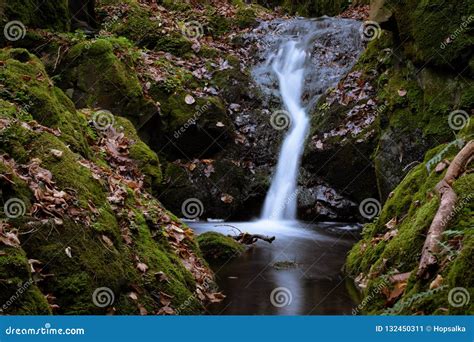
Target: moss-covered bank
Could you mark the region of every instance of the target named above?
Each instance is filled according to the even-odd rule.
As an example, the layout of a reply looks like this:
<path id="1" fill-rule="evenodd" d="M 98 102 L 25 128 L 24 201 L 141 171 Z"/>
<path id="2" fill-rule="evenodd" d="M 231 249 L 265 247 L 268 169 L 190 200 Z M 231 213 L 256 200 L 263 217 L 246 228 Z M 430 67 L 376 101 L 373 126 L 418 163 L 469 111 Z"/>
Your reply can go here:
<path id="1" fill-rule="evenodd" d="M 171 313 L 179 306 L 181 313 L 199 313 L 203 304 L 194 293 L 198 285 L 206 279 L 210 280 L 211 274 L 202 260 L 191 231 L 168 212 L 149 193 L 150 188 L 162 181 L 158 157 L 139 139 L 135 130 L 129 121 L 107 112 L 107 127 L 94 110 L 77 111 L 72 103 L 61 90 L 55 87 L 38 59 L 23 49 L 2 49 L 0 53 L 0 78 L 4 85 L 1 90 L 4 99 L 0 103 L 0 118 L 2 206 L 12 199 L 20 201 L 23 215 L 16 216 L 2 211 L 0 239 L 0 302 L 8 304 L 2 308 L 5 314 L 88 314 L 113 313 L 122 314 Z M 107 287 L 113 298 L 106 306 L 97 305 L 96 289 Z"/>
<path id="2" fill-rule="evenodd" d="M 473 291 L 474 280 L 470 274 L 473 266 L 474 255 L 472 227 L 474 223 L 473 214 L 474 207 L 473 203 L 474 179 L 471 173 L 465 173 L 454 182 L 453 187 L 458 197 L 455 213 L 441 239 L 442 251 L 437 257 L 439 269 L 429 280 L 417 279 L 416 274 L 426 233 L 439 206 L 439 198 L 434 191 L 434 187 L 446 171 L 435 171 L 436 164 L 444 160 L 451 160 L 467 140 L 473 137 L 472 123 L 453 143 L 440 145 L 427 153 L 423 162 L 412 169 L 390 195 L 378 218 L 364 227 L 362 240 L 356 244 L 349 254 L 345 268 L 346 272 L 353 277 L 360 286 L 366 299 L 362 312 L 373 314 L 387 313 L 392 314 L 467 314 L 473 311 L 473 303 L 467 302 L 459 306 L 453 303 L 453 292 L 458 288 L 464 288 L 468 293 Z M 473 168 L 471 163 L 466 169 Z"/>

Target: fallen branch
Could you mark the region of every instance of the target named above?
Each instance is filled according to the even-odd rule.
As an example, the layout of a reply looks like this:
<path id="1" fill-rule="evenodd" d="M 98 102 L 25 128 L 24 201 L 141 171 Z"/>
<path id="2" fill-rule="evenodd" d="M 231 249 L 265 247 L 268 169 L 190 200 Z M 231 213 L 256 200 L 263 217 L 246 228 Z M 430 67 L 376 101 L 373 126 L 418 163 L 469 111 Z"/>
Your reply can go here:
<path id="1" fill-rule="evenodd" d="M 225 226 L 230 227 L 238 231 L 240 234 L 232 236 L 228 235 L 240 243 L 249 245 L 253 244 L 259 240 L 262 240 L 271 243 L 275 240 L 275 236 L 271 236 L 273 237 L 257 234 L 251 234 L 244 232 L 243 232 L 238 228 L 232 225 L 228 224 L 223 224 L 219 225 L 215 225 L 215 227 L 221 226 Z"/>
<path id="2" fill-rule="evenodd" d="M 273 237 L 257 234 L 242 233 L 236 236 L 233 236 L 234 239 L 240 243 L 249 245 L 253 244 L 259 240 L 262 240 L 271 243 L 275 240 L 275 236 L 271 236 Z"/>
<path id="3" fill-rule="evenodd" d="M 457 199 L 457 196 L 451 186 L 455 180 L 463 173 L 470 161 L 474 155 L 474 140 L 470 140 L 466 145 L 456 156 L 449 166 L 445 176 L 434 188 L 440 197 L 440 204 L 431 224 L 422 250 L 422 254 L 417 273 L 417 277 L 428 279 L 432 270 L 436 269 L 438 262 L 436 255 L 440 253 L 441 248 L 440 243 L 440 238 L 453 216 Z"/>

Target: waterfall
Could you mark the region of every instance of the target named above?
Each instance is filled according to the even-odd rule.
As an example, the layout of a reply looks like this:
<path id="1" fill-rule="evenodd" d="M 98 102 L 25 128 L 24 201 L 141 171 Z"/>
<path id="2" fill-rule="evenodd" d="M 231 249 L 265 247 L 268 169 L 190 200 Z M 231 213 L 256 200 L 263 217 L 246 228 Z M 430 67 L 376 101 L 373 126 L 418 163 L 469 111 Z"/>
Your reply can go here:
<path id="1" fill-rule="evenodd" d="M 363 47 L 360 35 L 361 23 L 355 20 L 324 17 L 315 19 L 296 18 L 288 20 L 278 19 L 263 23 L 247 36 L 248 40 L 259 47 L 256 64 L 252 71 L 253 78 L 260 87 L 267 106 L 275 114 L 287 113 L 290 124 L 279 153 L 277 165 L 264 204 L 261 219 L 274 221 L 295 220 L 297 211 L 299 167 L 310 125 L 309 115 L 317 115 L 316 107 L 319 97 L 331 87 L 335 86 L 338 82 L 354 65 Z M 279 103 L 281 110 L 276 110 L 275 103 Z"/>
<path id="2" fill-rule="evenodd" d="M 284 139 L 280 153 L 275 174 L 270 188 L 265 200 L 262 218 L 269 220 L 296 220 L 297 181 L 300 162 L 304 144 L 309 128 L 309 119 L 301 102 L 304 74 L 304 66 L 307 54 L 295 41 L 289 41 L 281 47 L 276 55 L 272 56 L 273 63 L 272 67 L 278 78 L 279 89 L 286 111 L 280 113 L 289 117 L 282 118 L 290 121 L 290 128 Z"/>

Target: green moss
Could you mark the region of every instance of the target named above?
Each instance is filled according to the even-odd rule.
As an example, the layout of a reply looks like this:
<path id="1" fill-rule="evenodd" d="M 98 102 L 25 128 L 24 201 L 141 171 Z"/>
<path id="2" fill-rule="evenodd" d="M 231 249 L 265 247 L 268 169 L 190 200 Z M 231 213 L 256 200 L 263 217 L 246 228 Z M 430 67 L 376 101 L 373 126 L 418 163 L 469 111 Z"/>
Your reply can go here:
<path id="1" fill-rule="evenodd" d="M 216 232 L 207 232 L 198 236 L 197 241 L 205 259 L 209 262 L 224 262 L 228 260 L 238 256 L 245 250 L 244 246 L 237 242 L 232 238 Z"/>
<path id="2" fill-rule="evenodd" d="M 67 0 L 47 0 L 39 2 L 34 0 L 10 0 L 5 2 L 0 3 L 0 19 L 6 22 L 14 20 L 19 20 L 25 25 L 29 27 L 49 28 L 57 30 L 68 30 L 70 23 L 70 18 Z"/>
<path id="3" fill-rule="evenodd" d="M 29 113 L 36 121 L 48 127 L 60 129 L 64 141 L 71 145 L 74 150 L 79 152 L 84 155 L 88 155 L 89 151 L 84 138 L 83 130 L 87 123 L 82 120 L 75 110 L 74 105 L 59 88 L 55 87 L 53 83 L 46 73 L 42 64 L 39 59 L 22 49 L 4 49 L 0 51 L 0 60 L 4 61 L 5 65 L 0 70 L 0 78 L 4 85 L 1 91 L 5 98 L 14 103 L 24 111 Z"/>
<path id="4" fill-rule="evenodd" d="M 401 39 L 404 43 L 405 52 L 415 61 L 422 64 L 428 63 L 445 66 L 458 66 L 464 69 L 467 64 L 468 52 L 472 45 L 472 39 L 469 33 L 472 28 L 472 23 L 466 15 L 474 12 L 474 3 L 465 1 L 461 2 L 453 0 L 444 1 L 440 0 L 426 1 L 409 0 L 402 3 L 395 0 L 388 0 L 386 5 L 394 10 Z M 432 31 L 430 27 L 436 27 L 439 29 Z M 419 20 L 422 16 L 426 20 Z M 447 15 L 451 20 L 446 20 Z"/>
<path id="5" fill-rule="evenodd" d="M 257 23 L 256 18 L 256 14 L 253 8 L 247 7 L 245 8 L 240 8 L 237 13 L 236 16 L 236 24 L 239 28 L 243 29 L 249 27 L 255 26 Z"/>
<path id="6" fill-rule="evenodd" d="M 115 50 L 125 53 L 129 47 L 121 40 L 104 38 L 91 42 L 79 43 L 72 48 L 66 57 L 62 67 L 61 78 L 61 88 L 66 89 L 72 89 L 72 98 L 78 107 L 99 107 L 129 118 L 132 122 L 137 123 L 141 117 L 146 117 L 155 113 L 156 109 L 153 102 L 145 98 L 143 91 L 136 75 L 131 66 L 123 62 L 114 54 Z"/>
<path id="7" fill-rule="evenodd" d="M 0 273 L 2 276 L 0 282 L 0 301 L 2 305 L 0 308 L 0 313 L 5 314 L 16 314 L 20 315 L 31 314 L 41 314 L 46 315 L 51 313 L 48 303 L 32 278 L 30 271 L 30 267 L 25 252 L 20 248 L 7 247 L 1 246 L 0 251 Z"/>
<path id="8" fill-rule="evenodd" d="M 473 279 L 468 274 L 468 269 L 472 268 L 473 252 L 473 236 L 471 232 L 473 221 L 473 210 L 472 197 L 474 176 L 470 174 L 462 176 L 452 185 L 459 198 L 454 217 L 447 228 L 462 237 L 462 243 L 458 248 L 448 247 L 440 256 L 440 263 L 444 266 L 437 271 L 445 279 L 442 284 L 446 287 L 438 292 L 428 290 L 429 283 L 415 277 L 427 231 L 438 209 L 439 199 L 434 190 L 435 185 L 439 182 L 444 173 L 428 172 L 426 165 L 429 160 L 443 152 L 443 159 L 452 160 L 457 152 L 456 148 L 447 149 L 448 145 L 441 145 L 428 152 L 423 163 L 411 170 L 384 205 L 378 220 L 364 227 L 362 240 L 353 247 L 348 256 L 345 267 L 346 272 L 355 277 L 362 273 L 369 277 L 368 287 L 364 292 L 364 296 L 373 295 L 371 291 L 375 285 L 394 271 L 402 273 L 411 271 L 413 275 L 409 278 L 405 293 L 394 307 L 387 309 L 386 313 L 411 314 L 421 311 L 427 313 L 446 313 L 443 308 L 447 308 L 450 314 L 462 314 L 470 311 L 468 306 L 457 309 L 449 305 L 446 292 L 451 288 L 460 286 L 472 289 Z M 372 300 L 366 309 L 369 314 L 380 314 L 385 309 L 386 299 L 381 296 L 380 300 Z M 374 240 L 383 236 L 390 230 L 384 225 L 395 217 L 398 222 L 396 226 L 397 232 L 396 236 L 387 241 Z M 448 237 L 444 236 L 441 242 L 446 246 Z"/>
<path id="9" fill-rule="evenodd" d="M 173 301 L 177 307 L 181 303 L 188 303 L 182 309 L 181 313 L 189 314 L 198 313 L 202 310 L 202 306 L 193 294 L 195 286 L 195 282 L 191 274 L 183 265 L 175 254 L 171 252 L 166 244 L 160 244 L 153 240 L 152 234 L 148 228 L 144 218 L 141 214 L 136 213 L 136 223 L 138 227 L 138 238 L 136 241 L 140 260 L 151 268 L 146 274 L 148 286 L 152 287 L 152 291 L 162 291 L 174 297 Z M 167 276 L 169 280 L 161 284 L 157 282 L 154 275 L 158 272 L 162 272 Z M 159 232 L 154 234 L 161 234 Z"/>
<path id="10" fill-rule="evenodd" d="M 132 124 L 127 119 L 118 117 L 116 119 L 116 125 L 123 129 L 128 139 L 132 141 L 129 151 L 129 157 L 138 163 L 137 164 L 140 170 L 146 177 L 145 181 L 147 186 L 152 189 L 157 189 L 161 183 L 162 179 L 161 169 L 159 159 L 155 152 L 152 151 L 148 145 L 147 145 L 141 140 Z"/>

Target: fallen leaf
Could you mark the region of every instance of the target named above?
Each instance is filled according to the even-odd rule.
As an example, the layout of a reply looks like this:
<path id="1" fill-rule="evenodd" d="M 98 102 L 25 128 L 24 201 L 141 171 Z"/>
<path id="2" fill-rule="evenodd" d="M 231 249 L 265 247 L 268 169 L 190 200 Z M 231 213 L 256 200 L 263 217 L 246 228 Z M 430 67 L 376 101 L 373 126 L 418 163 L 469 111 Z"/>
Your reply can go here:
<path id="1" fill-rule="evenodd" d="M 392 229 L 395 228 L 398 223 L 397 217 L 393 217 L 390 221 L 385 224 L 385 225 L 388 229 Z"/>
<path id="2" fill-rule="evenodd" d="M 63 151 L 56 149 L 52 149 L 51 148 L 50 153 L 57 158 L 61 158 L 63 154 Z"/>
<path id="3" fill-rule="evenodd" d="M 110 238 L 105 235 L 102 235 L 102 239 L 109 247 L 113 247 L 114 245 Z"/>
<path id="4" fill-rule="evenodd" d="M 220 198 L 223 203 L 224 201 L 224 203 L 228 204 L 232 203 L 234 199 L 233 196 L 232 196 L 228 194 L 222 194 L 221 198 Z"/>
<path id="5" fill-rule="evenodd" d="M 155 278 L 160 282 L 169 281 L 169 280 L 165 273 L 161 271 L 155 273 Z"/>
<path id="6" fill-rule="evenodd" d="M 436 173 L 440 173 L 447 167 L 446 163 L 442 162 L 441 162 L 436 165 L 435 170 Z"/>
<path id="7" fill-rule="evenodd" d="M 189 105 L 191 105 L 195 103 L 195 101 L 194 97 L 190 95 L 186 95 L 185 98 L 185 103 Z"/>
<path id="8" fill-rule="evenodd" d="M 407 93 L 408 92 L 404 89 L 400 89 L 398 90 L 398 94 L 400 97 L 404 97 Z"/>
<path id="9" fill-rule="evenodd" d="M 391 230 L 384 234 L 383 238 L 381 238 L 385 241 L 388 241 L 392 239 L 393 237 L 397 236 L 398 232 L 398 230 L 396 229 L 392 230 Z"/>
<path id="10" fill-rule="evenodd" d="M 406 272 L 404 273 L 400 273 L 392 275 L 389 279 L 392 283 L 405 282 L 407 281 L 411 273 L 412 272 Z"/>
<path id="11" fill-rule="evenodd" d="M 70 258 L 72 258 L 72 248 L 68 246 L 68 247 L 65 248 L 65 251 L 66 255 Z"/>
<path id="12" fill-rule="evenodd" d="M 148 312 L 144 306 L 140 304 L 141 305 L 138 305 L 139 310 L 140 314 L 141 315 L 143 316 L 148 315 Z"/>
<path id="13" fill-rule="evenodd" d="M 440 287 L 444 279 L 443 278 L 439 273 L 436 278 L 430 283 L 429 289 L 432 290 L 437 288 Z"/>
<path id="14" fill-rule="evenodd" d="M 142 263 L 138 263 L 137 265 L 137 269 L 141 271 L 142 273 L 146 273 L 149 267 L 146 264 Z"/>
<path id="15" fill-rule="evenodd" d="M 159 315 L 174 315 L 176 313 L 174 309 L 168 306 L 167 306 L 160 308 L 160 310 L 156 313 Z"/>

